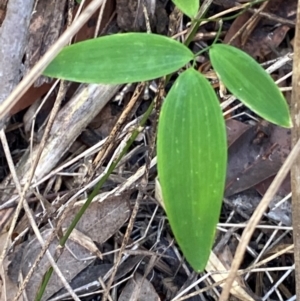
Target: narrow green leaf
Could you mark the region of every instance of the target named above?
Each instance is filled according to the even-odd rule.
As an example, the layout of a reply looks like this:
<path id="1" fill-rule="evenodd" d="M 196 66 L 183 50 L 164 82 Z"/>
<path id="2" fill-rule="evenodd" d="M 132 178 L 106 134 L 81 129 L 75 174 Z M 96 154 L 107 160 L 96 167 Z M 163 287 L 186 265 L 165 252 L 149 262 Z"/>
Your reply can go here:
<path id="1" fill-rule="evenodd" d="M 272 78 L 254 59 L 244 52 L 234 47 L 223 44 L 215 44 L 210 48 L 209 53 L 212 65 L 214 68 L 220 79 L 233 94 L 250 109 L 268 121 L 284 127 L 291 127 L 292 123 L 287 103 L 283 95 L 274 82 Z"/>
<path id="2" fill-rule="evenodd" d="M 93 83 L 116 84 L 144 81 L 167 75 L 177 70 L 193 59 L 193 53 L 186 47 L 182 44 L 170 38 L 160 35 L 141 33 L 127 33 L 102 37 L 78 43 L 64 48 L 45 70 L 44 75 L 78 82 Z"/>
<path id="3" fill-rule="evenodd" d="M 173 3 L 185 14 L 191 18 L 196 17 L 196 15 L 199 9 L 199 0 L 172 0 Z"/>
<path id="4" fill-rule="evenodd" d="M 175 237 L 181 249 L 187 260 L 196 271 L 201 271 L 205 268 L 214 240 L 216 225 L 218 223 L 224 188 L 227 159 L 227 147 L 225 125 L 219 103 L 214 91 L 205 77 L 193 69 L 188 69 L 180 75 L 172 87 L 165 100 L 160 114 L 158 130 L 157 153 L 158 174 L 167 215 Z"/>

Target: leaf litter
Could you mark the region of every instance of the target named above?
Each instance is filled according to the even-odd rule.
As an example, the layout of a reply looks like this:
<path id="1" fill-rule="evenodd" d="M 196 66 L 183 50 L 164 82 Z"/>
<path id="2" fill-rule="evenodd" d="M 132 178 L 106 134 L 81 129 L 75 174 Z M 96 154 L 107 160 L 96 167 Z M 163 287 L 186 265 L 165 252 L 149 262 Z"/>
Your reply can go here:
<path id="1" fill-rule="evenodd" d="M 130 209 L 127 202 L 122 197 L 112 197 L 102 202 L 94 202 L 87 210 L 71 235 L 67 245 L 57 263 L 68 281 L 70 281 L 97 258 L 103 258 L 95 242 L 102 244 L 111 236 L 115 234 L 128 218 L 130 213 Z M 25 278 L 41 250 L 41 246 L 35 237 L 33 240 L 26 243 L 19 250 L 11 260 L 12 265 L 8 267 L 8 273 L 11 279 L 17 283 L 19 272 Z M 45 255 L 37 267 L 37 271 L 31 279 L 26 290 L 27 296 L 31 301 L 36 294 L 45 273 L 50 267 Z M 51 279 L 43 298 L 44 301 L 63 287 L 58 278 L 54 275 Z M 82 205 L 75 204 L 73 209 L 69 211 L 62 226 L 66 230 Z M 49 246 L 50 252 L 54 255 L 56 246 L 58 245 L 58 239 L 54 239 Z M 51 233 L 51 228 L 40 231 L 45 241 Z M 15 268 L 17 264 L 20 268 Z"/>
<path id="2" fill-rule="evenodd" d="M 115 280 L 117 300 L 126 300 L 133 295 L 136 287 L 140 289 L 139 300 L 170 300 L 180 294 L 186 296 L 191 293 L 195 294 L 190 300 L 212 300 L 218 297 L 218 292 L 212 288 L 211 284 L 219 281 L 223 271 L 229 269 L 241 232 L 241 226 L 253 212 L 264 193 L 290 151 L 290 131 L 259 121 L 252 121 L 245 115 L 238 117 L 234 115 L 246 112 L 256 118 L 248 109 L 240 108 L 226 114 L 229 146 L 229 164 L 225 194 L 228 201 L 224 203 L 216 238 L 216 243 L 205 272 L 200 276 L 193 274 L 180 254 L 180 250 L 174 243 L 163 212 L 153 194 L 156 174 L 154 157 L 150 158 L 152 163 L 148 178 L 148 184 L 130 236 L 129 244 L 125 250 Z M 45 150 L 51 145 L 51 140 L 58 136 L 60 141 L 68 141 L 54 160 L 48 160 L 47 170 L 40 162 L 31 188 L 39 190 L 41 195 L 29 193 L 28 199 L 42 235 L 46 239 L 51 231 L 49 220 L 55 225 L 61 209 L 70 210 L 62 228 L 68 224 L 86 196 L 109 162 L 116 157 L 116 146 L 124 142 L 144 111 L 138 107 L 143 101 L 139 102 L 113 142 L 115 147 L 106 154 L 104 165 L 94 171 L 92 162 L 118 117 L 132 95 L 132 90 L 120 98 L 123 106 L 116 116 L 108 109 L 121 87 L 115 87 L 107 92 L 107 101 L 99 106 L 99 111 L 80 125 L 80 129 L 69 139 L 67 134 L 73 130 L 71 123 L 63 125 L 61 121 L 70 119 L 70 108 L 79 107 L 78 98 L 83 97 L 93 103 L 103 94 L 103 88 L 96 92 L 95 87 L 71 84 L 64 103 L 72 102 L 65 112 L 59 115 L 64 117 L 57 120 L 54 131 L 47 142 Z M 105 185 L 100 196 L 90 207 L 76 229 L 76 234 L 69 240 L 58 265 L 74 289 L 82 287 L 78 294 L 82 300 L 96 300 L 101 297 L 103 289 L 99 276 L 106 284 L 114 264 L 114 255 L 121 245 L 147 160 L 147 151 L 153 134 L 151 129 L 155 116 L 151 116 L 147 127 Z M 290 221 L 291 211 L 288 197 L 281 205 L 280 200 L 289 194 L 289 177 L 254 234 L 243 263 L 243 268 L 248 268 L 253 273 L 241 275 L 236 279 L 236 288 L 230 293 L 239 300 L 255 300 L 268 295 L 277 300 L 292 298 L 295 293 L 293 272 L 284 276 L 285 271 L 293 265 L 293 258 L 289 252 L 281 254 L 258 270 L 261 261 L 292 244 Z M 290 42 L 291 30 L 294 26 L 296 1 L 278 1 L 270 1 L 265 7 L 256 6 L 234 20 L 224 22 L 225 42 L 238 34 L 233 44 L 271 66 L 275 60 L 280 61 L 293 46 Z M 41 247 L 32 233 L 27 217 L 22 212 L 9 255 L 4 262 L 6 269 L 1 271 L 2 279 L 1 298 L 13 299 Z M 22 155 L 30 141 L 21 134 L 23 125 L 21 109 L 42 98 L 50 87 L 44 82 L 40 88 L 30 86 L 28 94 L 18 103 L 6 132 L 13 158 L 20 171 L 20 179 L 24 178 L 24 165 L 30 163 L 28 157 Z M 180 14 L 174 14 L 174 6 L 168 1 L 160 0 L 153 19 L 153 27 L 165 34 L 169 31 L 175 34 L 186 28 L 186 21 Z M 7 177 L 0 185 L 2 237 L 4 241 L 18 197 L 12 181 Z M 131 27 L 137 25 L 136 31 L 145 30 L 144 20 L 135 0 L 117 0 L 118 19 Z M 26 288 L 27 300 L 32 300 L 45 272 L 51 266 L 44 257 Z M 55 300 L 69 296 L 59 279 L 53 274 L 52 286 L 48 287 L 47 296 Z M 108 21 L 114 10 L 113 1 L 107 1 L 105 20 L 98 32 L 113 33 L 118 25 L 116 20 Z M 39 146 L 40 137 L 52 105 L 50 105 L 29 136 L 34 146 Z M 93 38 L 99 13 L 96 13 L 76 37 L 77 41 Z M 206 46 L 213 38 L 215 28 L 209 23 L 200 27 L 201 36 L 207 37 L 203 41 L 194 40 L 193 48 Z M 236 5 L 234 1 L 218 1 L 213 2 L 208 12 L 210 16 Z M 82 132 L 98 130 L 100 124 L 101 130 L 88 142 L 76 138 Z M 45 46 L 30 46 L 26 66 L 33 66 L 35 58 L 29 53 L 41 54 L 37 51 Z M 288 62 L 278 71 L 273 72 L 274 78 L 282 77 L 292 69 Z M 133 18 L 122 14 L 120 7 L 130 8 L 131 14 L 138 16 L 137 24 L 132 24 Z M 150 274 L 145 278 L 146 268 L 153 258 L 156 259 Z M 249 25 L 243 33 L 239 33 L 240 26 L 250 19 Z M 58 237 L 48 247 L 54 253 L 58 243 Z M 82 106 L 80 113 L 73 118 L 83 119 L 86 107 Z M 150 84 L 150 99 L 155 96 L 155 86 Z M 0 170 L 2 178 L 9 173 L 6 167 Z M 262 14 L 255 18 L 254 9 L 262 9 Z M 32 35 L 32 45 L 38 45 L 39 40 Z M 29 129 L 32 125 L 32 115 L 26 122 Z M 37 10 L 34 18 L 44 18 Z M 208 63 L 207 58 L 202 56 L 203 65 Z M 0 150 L 1 159 L 5 161 L 4 153 Z M 286 87 L 290 85 L 289 77 L 285 82 Z M 128 186 L 131 193 L 123 194 Z M 202 275 L 204 281 L 195 283 Z M 224 111 L 234 108 L 234 103 Z M 204 292 L 194 293 L 201 288 Z M 45 27 L 37 33 L 42 34 Z"/>

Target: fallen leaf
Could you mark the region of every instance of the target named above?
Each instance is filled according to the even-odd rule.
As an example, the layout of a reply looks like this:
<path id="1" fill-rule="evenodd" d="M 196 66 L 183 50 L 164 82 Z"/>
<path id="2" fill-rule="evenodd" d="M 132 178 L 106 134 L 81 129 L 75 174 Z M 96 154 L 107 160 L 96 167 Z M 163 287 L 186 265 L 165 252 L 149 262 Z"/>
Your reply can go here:
<path id="1" fill-rule="evenodd" d="M 281 128 L 274 125 L 267 124 L 265 125 L 259 124 L 258 126 L 252 127 L 246 131 L 229 147 L 228 154 L 228 163 L 226 187 L 225 195 L 228 196 L 248 189 L 276 174 L 282 165 L 290 150 L 290 147 L 288 141 L 290 134 L 290 130 Z"/>
<path id="2" fill-rule="evenodd" d="M 287 32 L 293 26 L 280 24 L 275 21 L 264 17 L 260 17 L 259 21 L 248 36 L 246 43 L 242 45 L 242 33 L 230 44 L 243 50 L 253 57 L 262 59 L 279 46 L 285 37 Z M 268 13 L 276 17 L 280 17 L 288 20 L 295 21 L 296 17 L 296 7 L 297 3 L 293 0 L 274 0 L 270 2 L 262 12 Z M 245 12 L 234 20 L 224 39 L 224 43 L 228 43 L 231 39 L 249 19 L 249 18 L 254 15 L 249 12 Z"/>
<path id="3" fill-rule="evenodd" d="M 230 120 L 226 120 L 227 139 L 227 144 L 229 148 L 244 132 L 251 128 L 251 126 L 233 119 L 228 119 Z"/>
<path id="4" fill-rule="evenodd" d="M 92 240 L 101 244 L 103 243 L 120 229 L 129 217 L 130 213 L 130 207 L 126 199 L 128 195 L 124 194 L 120 196 L 113 196 L 106 199 L 102 202 L 98 202 L 96 198 L 91 205 L 90 205 L 76 226 L 76 229 L 91 238 Z M 81 207 L 84 202 L 79 202 L 75 204 L 74 208 L 70 210 L 63 224 L 64 229 L 68 227 Z"/>
<path id="5" fill-rule="evenodd" d="M 144 301 L 159 301 L 160 299 L 152 284 L 148 280 L 143 278 L 144 277 L 137 273 L 134 276 L 126 285 L 121 294 L 118 300 L 119 301 L 137 301 L 135 300 Z"/>

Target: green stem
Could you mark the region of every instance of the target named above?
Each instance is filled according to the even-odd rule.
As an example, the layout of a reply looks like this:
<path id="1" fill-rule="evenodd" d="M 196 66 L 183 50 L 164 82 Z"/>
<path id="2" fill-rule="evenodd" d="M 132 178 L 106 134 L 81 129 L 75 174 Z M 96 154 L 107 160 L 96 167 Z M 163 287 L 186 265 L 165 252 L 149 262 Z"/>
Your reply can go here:
<path id="1" fill-rule="evenodd" d="M 205 10 L 200 10 L 196 17 L 192 22 L 191 28 L 190 29 L 187 35 L 187 37 L 184 43 L 188 48 L 189 45 L 192 41 L 202 21 L 215 22 L 221 19 L 217 18 L 214 19 L 210 18 L 204 18 L 205 12 L 206 14 L 207 9 L 203 9 Z M 257 0 L 250 3 L 239 11 L 239 12 L 232 16 L 228 17 L 222 17 L 221 21 L 234 19 L 238 16 L 244 13 L 249 8 L 259 3 L 267 1 L 268 0 Z"/>
<path id="2" fill-rule="evenodd" d="M 126 145 L 116 160 L 113 161 L 109 167 L 106 173 L 99 181 L 96 185 L 93 190 L 89 195 L 86 201 L 79 211 L 76 215 L 71 224 L 68 228 L 63 237 L 61 238 L 59 243 L 61 247 L 64 247 L 67 240 L 80 219 L 92 201 L 94 197 L 98 194 L 103 185 L 109 177 L 122 158 L 127 152 L 129 148 L 135 140 L 140 132 L 140 127 L 137 127 L 132 134 L 130 138 L 127 142 Z M 35 301 L 40 301 L 43 295 L 49 281 L 53 272 L 53 267 L 50 267 L 45 276 L 36 298 Z M 145 113 L 140 123 L 140 126 L 143 126 L 146 122 L 152 111 L 154 106 L 154 102 L 153 100 Z"/>

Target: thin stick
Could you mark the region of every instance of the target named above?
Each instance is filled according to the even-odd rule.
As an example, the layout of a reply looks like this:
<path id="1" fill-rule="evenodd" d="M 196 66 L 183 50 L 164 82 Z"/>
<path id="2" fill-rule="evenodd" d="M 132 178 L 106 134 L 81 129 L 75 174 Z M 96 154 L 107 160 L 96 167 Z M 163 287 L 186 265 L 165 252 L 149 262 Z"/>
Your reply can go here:
<path id="1" fill-rule="evenodd" d="M 300 227 L 300 161 L 300 157 L 298 157 L 293 166 L 291 170 L 292 201 L 293 230 L 293 236 L 295 248 L 294 249 L 294 254 L 296 285 L 296 294 L 299 298 L 300 294 Z M 295 35 L 293 68 L 292 91 L 292 102 L 291 106 L 292 116 L 294 127 L 292 131 L 292 145 L 294 145 L 299 138 L 300 140 L 300 126 L 299 122 L 300 114 L 300 85 L 299 87 L 300 79 L 300 35 L 300 1 L 298 1 L 297 12 L 297 18 L 295 31 Z"/>

